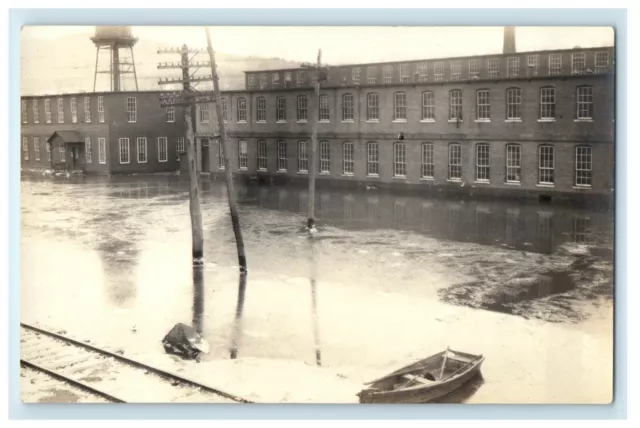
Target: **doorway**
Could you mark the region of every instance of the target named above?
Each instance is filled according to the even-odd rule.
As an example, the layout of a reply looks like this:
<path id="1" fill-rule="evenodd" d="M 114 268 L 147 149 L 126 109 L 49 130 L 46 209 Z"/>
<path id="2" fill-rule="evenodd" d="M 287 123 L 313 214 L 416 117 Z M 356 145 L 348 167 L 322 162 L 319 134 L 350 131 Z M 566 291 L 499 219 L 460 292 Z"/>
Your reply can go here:
<path id="1" fill-rule="evenodd" d="M 209 165 L 209 140 L 207 139 L 203 139 L 202 141 L 201 162 L 201 171 L 204 172 L 210 172 Z"/>

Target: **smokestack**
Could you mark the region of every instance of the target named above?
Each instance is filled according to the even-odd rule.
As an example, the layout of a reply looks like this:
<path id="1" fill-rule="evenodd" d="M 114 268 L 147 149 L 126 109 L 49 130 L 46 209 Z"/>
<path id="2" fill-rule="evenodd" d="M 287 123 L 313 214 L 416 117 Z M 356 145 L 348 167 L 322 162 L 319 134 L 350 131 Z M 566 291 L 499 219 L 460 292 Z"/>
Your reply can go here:
<path id="1" fill-rule="evenodd" d="M 516 53 L 515 32 L 515 26 L 508 26 L 504 28 L 504 33 L 503 54 L 511 54 Z"/>

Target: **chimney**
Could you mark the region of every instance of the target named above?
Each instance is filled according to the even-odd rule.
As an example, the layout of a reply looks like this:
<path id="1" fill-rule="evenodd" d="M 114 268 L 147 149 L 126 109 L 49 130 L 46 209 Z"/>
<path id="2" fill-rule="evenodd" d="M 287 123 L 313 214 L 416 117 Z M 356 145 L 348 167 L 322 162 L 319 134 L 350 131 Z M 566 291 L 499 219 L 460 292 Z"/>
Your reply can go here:
<path id="1" fill-rule="evenodd" d="M 516 53 L 515 32 L 515 26 L 508 26 L 504 28 L 504 33 L 503 54 L 511 54 Z"/>

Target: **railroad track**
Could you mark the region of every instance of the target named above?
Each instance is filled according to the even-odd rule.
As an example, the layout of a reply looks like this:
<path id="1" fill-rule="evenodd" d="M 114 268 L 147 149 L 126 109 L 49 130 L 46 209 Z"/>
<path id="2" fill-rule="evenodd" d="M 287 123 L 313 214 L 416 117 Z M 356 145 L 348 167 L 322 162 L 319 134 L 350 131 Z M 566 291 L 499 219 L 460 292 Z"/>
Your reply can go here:
<path id="1" fill-rule="evenodd" d="M 32 325 L 21 323 L 21 366 L 33 369 L 112 402 L 119 403 L 131 402 L 146 403 L 188 402 L 193 403 L 248 403 L 249 401 L 178 375 L 148 365 L 109 351 L 61 335 Z"/>

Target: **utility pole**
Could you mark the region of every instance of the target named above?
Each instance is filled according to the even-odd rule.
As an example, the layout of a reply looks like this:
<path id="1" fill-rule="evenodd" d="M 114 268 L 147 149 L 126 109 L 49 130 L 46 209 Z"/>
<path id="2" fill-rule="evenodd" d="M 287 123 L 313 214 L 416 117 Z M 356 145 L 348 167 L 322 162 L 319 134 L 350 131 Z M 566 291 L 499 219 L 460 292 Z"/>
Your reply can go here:
<path id="1" fill-rule="evenodd" d="M 212 103 L 213 99 L 211 93 L 196 92 L 194 89 L 198 82 L 210 80 L 210 76 L 198 77 L 193 76 L 200 67 L 210 65 L 207 63 L 193 62 L 194 56 L 204 51 L 200 49 L 191 49 L 185 44 L 181 48 L 159 49 L 157 54 L 179 54 L 181 58 L 180 63 L 159 63 L 157 69 L 179 69 L 183 72 L 180 78 L 166 78 L 158 80 L 159 85 L 182 85 L 182 90 L 160 95 L 160 104 L 164 107 L 184 107 L 184 116 L 186 135 L 189 181 L 190 211 L 192 235 L 192 255 L 194 265 L 203 264 L 203 246 L 204 242 L 201 210 L 200 205 L 200 194 L 196 161 L 196 154 L 194 130 L 195 126 L 195 108 L 196 104 Z M 189 54 L 194 54 L 190 59 Z M 196 69 L 191 73 L 192 68 Z"/>
<path id="2" fill-rule="evenodd" d="M 223 148 L 223 154 L 225 161 L 225 174 L 230 214 L 235 238 L 236 242 L 238 258 L 241 275 L 247 273 L 247 264 L 242 233 L 241 230 L 237 206 L 230 160 L 228 142 L 221 103 L 217 101 L 215 104 L 220 133 L 220 142 Z M 212 46 L 210 34 L 208 27 L 205 27 L 205 31 L 207 40 L 207 49 L 209 54 L 211 70 L 211 78 L 213 81 L 215 99 L 218 100 L 222 99 L 219 86 L 219 78 L 215 58 L 215 54 Z"/>

